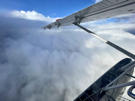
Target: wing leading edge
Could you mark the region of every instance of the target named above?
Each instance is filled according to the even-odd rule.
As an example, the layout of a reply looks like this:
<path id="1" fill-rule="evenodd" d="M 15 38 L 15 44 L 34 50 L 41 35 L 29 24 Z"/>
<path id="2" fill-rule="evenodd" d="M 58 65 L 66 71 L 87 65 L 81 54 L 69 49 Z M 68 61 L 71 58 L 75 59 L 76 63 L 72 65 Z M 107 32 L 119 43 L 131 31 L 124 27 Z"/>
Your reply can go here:
<path id="1" fill-rule="evenodd" d="M 135 13 L 135 0 L 104 0 L 100 2 L 91 6 L 89 6 L 89 7 L 77 12 L 62 19 L 59 19 L 55 21 L 55 22 L 48 25 L 44 27 L 44 29 L 48 29 L 55 28 L 62 26 L 66 26 L 71 25 L 74 23 L 82 23 L 90 21 L 94 21 L 96 20 L 108 18 L 119 15 L 124 14 L 131 13 Z"/>

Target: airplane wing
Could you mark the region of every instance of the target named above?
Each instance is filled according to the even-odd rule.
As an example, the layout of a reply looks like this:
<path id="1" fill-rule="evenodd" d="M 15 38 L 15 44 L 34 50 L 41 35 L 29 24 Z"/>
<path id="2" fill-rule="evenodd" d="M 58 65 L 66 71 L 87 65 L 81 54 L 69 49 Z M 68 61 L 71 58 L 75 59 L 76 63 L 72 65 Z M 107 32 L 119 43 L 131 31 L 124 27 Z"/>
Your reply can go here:
<path id="1" fill-rule="evenodd" d="M 91 6 L 89 6 L 89 7 L 77 12 L 62 19 L 57 19 L 56 22 L 50 24 L 44 27 L 44 29 L 48 29 L 55 28 L 62 26 L 66 26 L 71 25 L 74 23 L 81 23 L 91 21 L 107 18 L 108 18 L 119 15 L 124 14 L 131 13 L 135 13 L 135 0 L 102 0 L 102 1 Z"/>

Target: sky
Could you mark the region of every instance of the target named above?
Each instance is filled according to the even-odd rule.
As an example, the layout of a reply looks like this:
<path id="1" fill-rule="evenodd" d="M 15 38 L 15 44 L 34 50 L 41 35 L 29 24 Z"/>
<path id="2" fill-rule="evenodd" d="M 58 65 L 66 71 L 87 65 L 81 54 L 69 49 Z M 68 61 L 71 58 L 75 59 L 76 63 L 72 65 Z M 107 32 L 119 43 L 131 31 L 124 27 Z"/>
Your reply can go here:
<path id="1" fill-rule="evenodd" d="M 61 17 L 66 16 L 74 12 L 82 9 L 83 8 L 87 7 L 92 4 L 95 3 L 95 0 L 84 0 L 86 1 L 82 0 L 2 0 L 0 4 L 0 9 L 7 10 L 26 10 L 24 11 L 31 10 L 29 11 L 34 10 L 47 16 L 56 17 Z"/>
<path id="2" fill-rule="evenodd" d="M 27 8 L 28 4 L 26 1 L 17 2 L 13 1 L 2 1 L 0 11 L 0 53 L 0 101 L 64 101 L 71 101 L 77 97 L 81 93 L 96 80 L 104 73 L 119 61 L 122 59 L 128 57 L 123 54 L 101 42 L 83 31 L 77 28 L 72 26 L 69 28 L 63 28 L 51 30 L 44 30 L 40 28 L 45 25 L 51 22 L 55 21 L 57 17 L 65 16 L 63 8 L 62 13 L 57 12 L 49 11 L 49 9 L 53 9 L 48 5 L 44 6 L 49 13 L 45 13 L 40 7 L 31 5 Z M 134 22 L 135 15 L 126 15 L 124 16 L 116 17 L 114 22 L 114 19 L 103 20 L 91 22 L 84 25 L 88 27 L 98 34 L 106 39 L 111 41 L 133 53 L 135 53 L 135 35 L 134 37 L 135 29 L 135 20 Z M 81 7 L 75 8 L 73 5 L 74 11 L 81 8 Z M 71 13 L 73 11 L 64 11 L 67 13 Z M 4 6 L 4 2 L 8 2 L 6 6 Z M 89 4 L 85 3 L 82 7 L 86 6 Z M 125 97 L 129 98 L 128 97 L 125 92 Z M 55 16 L 51 15 L 56 12 Z M 36 8 L 40 10 L 39 12 Z M 51 4 L 51 2 L 47 1 Z M 71 7 L 68 8 L 72 9 Z"/>

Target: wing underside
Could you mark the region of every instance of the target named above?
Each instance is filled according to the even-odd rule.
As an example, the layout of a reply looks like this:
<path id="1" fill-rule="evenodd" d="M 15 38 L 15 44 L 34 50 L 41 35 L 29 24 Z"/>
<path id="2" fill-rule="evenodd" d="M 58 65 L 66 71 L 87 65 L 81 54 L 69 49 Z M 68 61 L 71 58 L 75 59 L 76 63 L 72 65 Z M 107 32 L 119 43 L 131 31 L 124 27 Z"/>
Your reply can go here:
<path id="1" fill-rule="evenodd" d="M 133 13 L 135 13 L 135 0 L 104 0 L 100 2 L 91 6 L 89 6 L 89 7 L 77 12 L 62 19 L 60 19 L 55 22 L 48 25 L 44 27 L 46 29 L 47 28 L 49 29 L 57 27 L 64 26 L 72 25 L 74 23 L 81 23 L 90 21 L 94 21 L 96 20 L 108 18 L 122 14 Z"/>

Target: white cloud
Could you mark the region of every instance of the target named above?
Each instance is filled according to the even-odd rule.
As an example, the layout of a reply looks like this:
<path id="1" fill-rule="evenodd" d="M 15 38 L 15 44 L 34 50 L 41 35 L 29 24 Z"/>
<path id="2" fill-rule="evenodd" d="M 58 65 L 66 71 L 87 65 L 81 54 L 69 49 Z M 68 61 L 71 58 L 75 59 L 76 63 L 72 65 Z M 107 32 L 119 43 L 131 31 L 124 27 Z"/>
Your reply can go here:
<path id="1" fill-rule="evenodd" d="M 120 60 L 128 56 L 126 56 L 112 48 L 108 46 L 81 30 L 60 29 L 56 30 L 45 30 L 36 28 L 35 26 L 43 25 L 32 20 L 33 24 L 31 21 L 23 19 L 21 21 L 15 18 L 8 18 L 0 16 L 0 62 L 0 100 L 3 101 L 38 101 L 36 100 L 44 101 L 45 98 L 48 101 L 72 101 L 76 97 L 107 70 L 115 64 Z M 126 25 L 127 29 L 134 28 L 135 24 L 133 23 L 122 23 L 116 22 L 118 23 L 109 23 L 98 25 L 93 23 L 93 25 L 89 24 L 89 28 L 93 30 L 105 38 L 112 41 L 117 44 L 134 53 L 135 47 L 134 42 L 135 44 L 135 37 L 124 31 Z"/>
<path id="2" fill-rule="evenodd" d="M 103 0 L 95 0 L 96 3 L 101 1 Z"/>
<path id="3" fill-rule="evenodd" d="M 42 21 L 51 22 L 55 21 L 57 18 L 52 18 L 48 16 L 47 17 L 42 14 L 35 11 L 22 11 L 24 10 L 19 11 L 15 10 L 16 11 L 12 11 L 11 14 L 13 17 L 24 18 L 22 19 L 36 20 Z"/>

